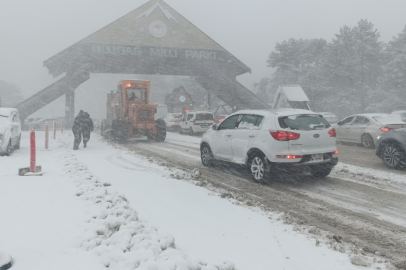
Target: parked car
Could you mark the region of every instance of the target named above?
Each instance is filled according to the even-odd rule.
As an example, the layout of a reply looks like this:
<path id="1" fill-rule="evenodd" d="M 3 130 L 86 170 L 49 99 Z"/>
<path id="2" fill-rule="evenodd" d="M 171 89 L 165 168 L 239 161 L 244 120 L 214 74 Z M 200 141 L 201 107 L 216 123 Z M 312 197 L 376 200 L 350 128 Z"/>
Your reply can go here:
<path id="1" fill-rule="evenodd" d="M 214 117 L 212 112 L 206 111 L 197 111 L 195 112 L 189 112 L 183 116 L 183 117 L 180 123 L 180 133 L 188 132 L 190 136 L 196 133 L 203 133 L 207 131 L 210 127 L 210 126 L 214 124 Z"/>
<path id="2" fill-rule="evenodd" d="M 0 108 L 0 154 L 10 155 L 14 149 L 20 149 L 21 133 L 21 124 L 18 110 L 14 108 Z"/>
<path id="3" fill-rule="evenodd" d="M 406 168 L 406 129 L 398 129 L 396 130 L 392 130 L 381 134 L 378 138 L 376 145 L 376 155 L 381 158 L 384 164 L 388 167 L 393 169 L 397 169 Z"/>
<path id="4" fill-rule="evenodd" d="M 273 168 L 292 169 L 311 172 L 315 177 L 326 177 L 338 161 L 338 152 L 336 146 L 336 131 L 321 115 L 311 111 L 298 109 L 277 109 L 275 110 L 246 110 L 233 113 L 219 124 L 215 124 L 203 136 L 201 140 L 201 159 L 204 166 L 210 166 L 218 160 L 246 166 L 251 174 L 254 181 L 261 183 Z"/>
<path id="5" fill-rule="evenodd" d="M 169 114 L 165 114 L 162 118 L 165 122 L 167 129 L 169 129 L 178 130 L 180 127 L 180 122 L 183 117 L 183 114 L 179 113 L 167 113 Z"/>
<path id="6" fill-rule="evenodd" d="M 339 121 L 338 117 L 334 114 L 329 112 L 319 112 L 319 114 L 321 114 L 330 124 L 334 124 L 338 122 Z"/>
<path id="7" fill-rule="evenodd" d="M 216 115 L 214 119 L 214 122 L 217 124 L 221 122 L 226 118 L 229 116 L 227 115 Z"/>
<path id="8" fill-rule="evenodd" d="M 376 141 L 378 136 L 385 132 L 393 129 L 402 128 L 406 128 L 406 123 L 397 117 L 392 116 L 388 114 L 371 114 L 363 114 L 351 115 L 340 121 L 334 126 L 337 132 L 337 140 L 341 141 L 357 143 L 363 144 L 362 145 L 367 148 L 375 148 Z"/>
<path id="9" fill-rule="evenodd" d="M 402 118 L 402 121 L 406 122 L 406 111 L 404 110 L 402 111 L 393 111 L 391 114 L 391 115 L 399 117 L 401 120 Z"/>

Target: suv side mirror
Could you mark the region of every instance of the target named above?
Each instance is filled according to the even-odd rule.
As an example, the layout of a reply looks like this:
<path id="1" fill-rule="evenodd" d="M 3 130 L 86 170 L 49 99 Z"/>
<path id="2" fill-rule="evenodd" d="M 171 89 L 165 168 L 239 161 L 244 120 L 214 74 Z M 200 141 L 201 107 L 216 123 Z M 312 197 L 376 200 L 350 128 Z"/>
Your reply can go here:
<path id="1" fill-rule="evenodd" d="M 217 130 L 217 124 L 213 124 L 212 127 L 213 130 Z"/>
<path id="2" fill-rule="evenodd" d="M 337 125 L 341 126 L 343 124 L 342 121 L 338 121 L 337 124 Z"/>

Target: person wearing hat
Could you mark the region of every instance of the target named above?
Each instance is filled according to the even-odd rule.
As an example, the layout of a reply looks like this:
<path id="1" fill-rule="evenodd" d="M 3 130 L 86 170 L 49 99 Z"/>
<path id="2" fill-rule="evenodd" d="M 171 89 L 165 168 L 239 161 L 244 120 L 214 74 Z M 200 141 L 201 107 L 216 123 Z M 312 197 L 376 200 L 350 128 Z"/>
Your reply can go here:
<path id="1" fill-rule="evenodd" d="M 87 147 L 87 143 L 90 139 L 90 133 L 93 131 L 94 127 L 92 119 L 90 117 L 89 113 L 85 112 L 83 120 L 83 130 L 82 128 L 83 140 L 84 147 L 85 149 Z"/>
<path id="2" fill-rule="evenodd" d="M 73 150 L 78 150 L 82 139 L 82 135 L 83 127 L 84 121 L 83 123 L 85 112 L 82 110 L 80 110 L 78 115 L 75 117 L 73 126 L 72 127 L 72 131 L 74 135 L 74 143 Z"/>

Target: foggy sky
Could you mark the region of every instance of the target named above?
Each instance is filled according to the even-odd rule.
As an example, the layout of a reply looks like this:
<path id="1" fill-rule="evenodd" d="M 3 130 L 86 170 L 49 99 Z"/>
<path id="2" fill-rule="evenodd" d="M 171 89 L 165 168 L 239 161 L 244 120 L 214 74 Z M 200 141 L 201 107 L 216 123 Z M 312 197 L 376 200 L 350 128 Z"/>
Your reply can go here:
<path id="1" fill-rule="evenodd" d="M 238 79 L 251 90 L 253 82 L 257 82 L 263 77 L 270 76 L 272 70 L 266 66 L 267 57 L 274 48 L 276 43 L 291 38 L 323 38 L 330 41 L 343 25 L 354 26 L 360 19 L 367 19 L 374 24 L 380 33 L 382 41 L 388 41 L 402 31 L 406 24 L 406 1 L 400 0 L 261 0 L 165 0 L 168 4 L 252 69 L 252 75 L 242 75 Z M 43 61 L 147 2 L 146 0 L 30 0 L 0 0 L 0 80 L 18 84 L 27 98 L 52 83 L 53 79 L 43 67 Z"/>

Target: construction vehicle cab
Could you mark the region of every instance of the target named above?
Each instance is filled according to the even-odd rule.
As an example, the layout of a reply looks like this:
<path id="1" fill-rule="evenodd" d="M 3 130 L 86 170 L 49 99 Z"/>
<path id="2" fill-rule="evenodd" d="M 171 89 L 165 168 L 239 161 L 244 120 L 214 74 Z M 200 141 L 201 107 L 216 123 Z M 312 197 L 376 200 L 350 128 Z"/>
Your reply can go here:
<path id="1" fill-rule="evenodd" d="M 102 120 L 101 131 L 103 136 L 108 136 L 121 141 L 125 141 L 129 138 L 135 138 L 145 136 L 150 140 L 160 141 L 164 141 L 166 137 L 166 128 L 165 123 L 161 118 L 155 121 L 156 105 L 150 103 L 150 81 L 144 80 L 123 80 L 119 82 L 117 90 L 110 92 L 107 97 L 107 119 Z"/>

